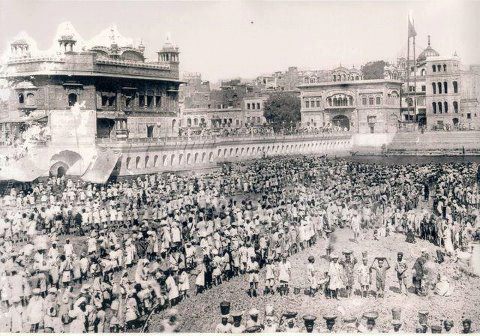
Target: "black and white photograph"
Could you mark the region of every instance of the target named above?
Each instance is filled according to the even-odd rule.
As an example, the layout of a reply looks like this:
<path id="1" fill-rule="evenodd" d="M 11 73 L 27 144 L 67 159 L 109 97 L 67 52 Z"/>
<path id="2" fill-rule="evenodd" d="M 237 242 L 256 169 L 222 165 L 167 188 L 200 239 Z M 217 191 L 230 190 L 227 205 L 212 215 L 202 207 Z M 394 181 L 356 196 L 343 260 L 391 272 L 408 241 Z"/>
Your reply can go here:
<path id="1" fill-rule="evenodd" d="M 232 0 L 200 1 L 0 0 L 0 333 L 353 333 L 480 333 L 480 1 L 444 0 L 430 1 L 294 1 Z"/>

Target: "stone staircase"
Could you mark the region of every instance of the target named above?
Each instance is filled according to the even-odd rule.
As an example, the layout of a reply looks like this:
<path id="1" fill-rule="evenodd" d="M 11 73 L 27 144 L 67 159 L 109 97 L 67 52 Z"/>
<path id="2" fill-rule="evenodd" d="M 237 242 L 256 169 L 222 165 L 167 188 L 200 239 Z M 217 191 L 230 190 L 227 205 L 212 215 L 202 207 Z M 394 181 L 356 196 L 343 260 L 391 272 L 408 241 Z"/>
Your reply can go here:
<path id="1" fill-rule="evenodd" d="M 417 132 L 397 133 L 391 142 L 386 147 L 388 154 L 411 154 L 434 155 L 461 155 L 465 150 L 465 154 L 480 154 L 480 131 L 458 131 L 456 132 L 427 132 L 423 133 Z"/>

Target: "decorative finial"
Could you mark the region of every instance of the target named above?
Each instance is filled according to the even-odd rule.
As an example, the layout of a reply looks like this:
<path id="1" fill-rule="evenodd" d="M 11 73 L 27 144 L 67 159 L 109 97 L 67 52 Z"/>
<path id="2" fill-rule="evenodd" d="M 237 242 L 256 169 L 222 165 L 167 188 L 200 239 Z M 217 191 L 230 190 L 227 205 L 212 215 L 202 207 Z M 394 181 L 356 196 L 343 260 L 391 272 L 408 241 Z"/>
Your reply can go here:
<path id="1" fill-rule="evenodd" d="M 428 44 L 429 48 L 431 43 L 430 42 L 430 35 L 428 35 Z"/>
<path id="2" fill-rule="evenodd" d="M 454 52 L 454 57 L 455 57 L 459 56 L 457 55 L 457 51 Z"/>
<path id="3" fill-rule="evenodd" d="M 110 28 L 111 34 L 110 36 L 111 44 L 115 44 L 116 40 L 115 31 L 115 27 L 113 26 Z"/>

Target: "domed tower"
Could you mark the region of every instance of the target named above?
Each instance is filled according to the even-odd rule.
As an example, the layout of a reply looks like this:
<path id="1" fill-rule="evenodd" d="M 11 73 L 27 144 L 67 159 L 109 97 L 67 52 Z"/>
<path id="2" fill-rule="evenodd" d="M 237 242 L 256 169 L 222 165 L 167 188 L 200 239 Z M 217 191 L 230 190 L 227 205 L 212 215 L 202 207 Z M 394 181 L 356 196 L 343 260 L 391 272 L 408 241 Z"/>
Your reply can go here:
<path id="1" fill-rule="evenodd" d="M 67 35 L 62 35 L 58 41 L 61 48 L 63 48 L 64 52 L 73 52 L 73 48 L 77 41 L 76 40 L 73 35 L 69 34 Z"/>
<path id="2" fill-rule="evenodd" d="M 428 36 L 428 45 L 426 49 L 422 51 L 418 57 L 417 56 L 417 61 L 418 63 L 422 63 L 426 61 L 427 57 L 433 57 L 440 56 L 440 54 L 435 50 L 431 47 L 430 36 L 429 34 Z"/>
<path id="3" fill-rule="evenodd" d="M 29 57 L 30 53 L 29 48 L 30 47 L 28 42 L 24 39 L 18 39 L 14 41 L 13 41 L 10 46 L 11 48 L 11 52 L 13 57 Z"/>
<path id="4" fill-rule="evenodd" d="M 178 66 L 179 60 L 179 50 L 171 41 L 171 39 L 170 34 L 167 34 L 167 38 L 165 43 L 161 51 L 158 52 L 158 61 L 161 62 L 167 62 Z"/>
<path id="5" fill-rule="evenodd" d="M 58 42 L 60 46 L 61 50 L 62 48 L 64 52 L 73 52 L 73 49 L 77 41 L 75 37 L 75 31 L 70 22 L 64 22 L 66 23 L 62 23 L 59 27 L 59 36 Z"/>

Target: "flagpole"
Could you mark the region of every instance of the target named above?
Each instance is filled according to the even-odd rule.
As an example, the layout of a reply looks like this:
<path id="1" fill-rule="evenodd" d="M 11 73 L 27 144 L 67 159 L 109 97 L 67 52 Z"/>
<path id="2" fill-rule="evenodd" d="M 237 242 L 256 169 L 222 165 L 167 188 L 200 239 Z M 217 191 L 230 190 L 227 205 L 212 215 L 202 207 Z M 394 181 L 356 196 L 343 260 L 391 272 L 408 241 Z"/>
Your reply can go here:
<path id="1" fill-rule="evenodd" d="M 416 92 L 417 78 L 417 67 L 416 60 L 415 41 L 415 36 L 413 36 L 413 53 L 414 71 L 414 88 L 413 92 L 414 96 L 414 114 L 413 118 L 415 119 L 417 115 L 417 96 Z"/>
<path id="2" fill-rule="evenodd" d="M 407 113 L 408 111 L 407 120 L 411 119 L 410 118 L 410 114 L 409 95 L 409 87 L 410 67 L 410 28 L 409 26 L 407 37 L 407 87 L 406 91 Z M 408 21 L 409 23 L 407 24 L 410 24 L 410 21 Z"/>

